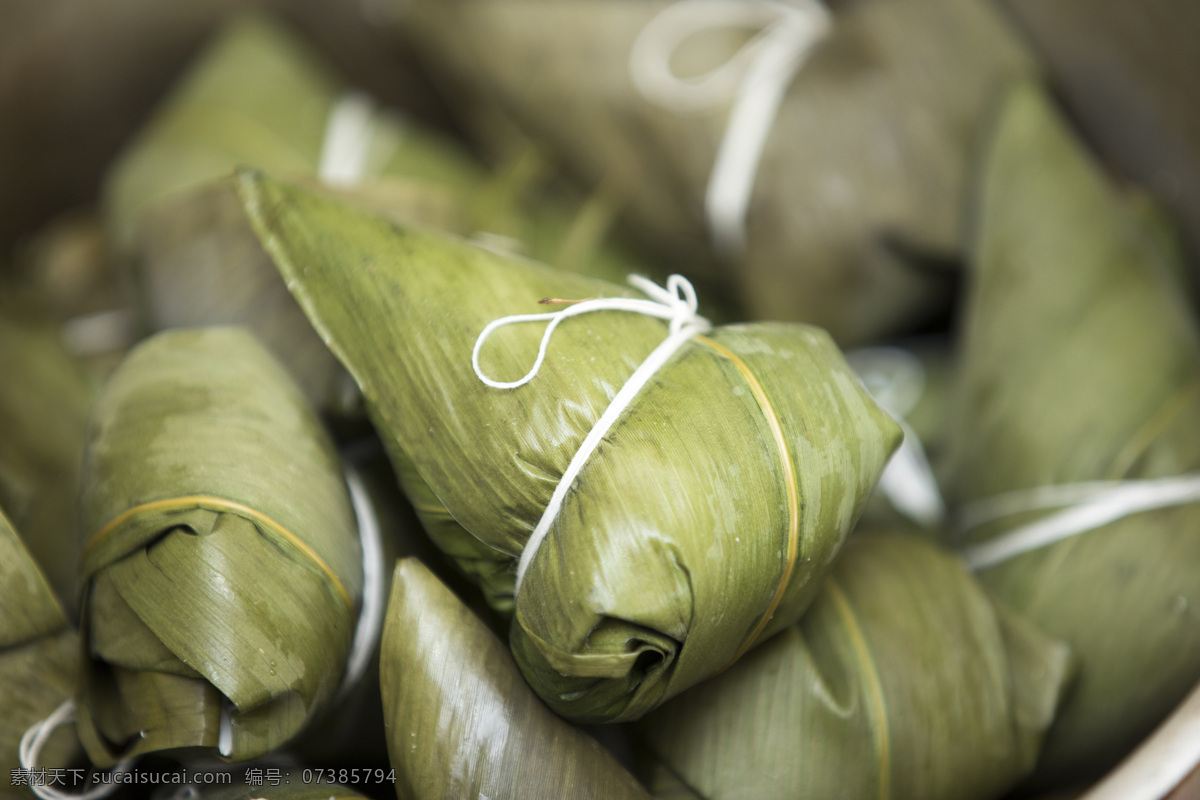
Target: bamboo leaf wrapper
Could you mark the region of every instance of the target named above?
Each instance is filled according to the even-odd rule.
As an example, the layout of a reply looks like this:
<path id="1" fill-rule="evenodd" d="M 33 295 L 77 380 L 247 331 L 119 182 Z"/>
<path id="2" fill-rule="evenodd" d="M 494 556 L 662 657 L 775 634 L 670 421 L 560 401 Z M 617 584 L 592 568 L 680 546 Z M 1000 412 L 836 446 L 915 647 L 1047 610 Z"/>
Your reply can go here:
<path id="1" fill-rule="evenodd" d="M 724 327 L 689 342 L 656 374 L 609 431 L 574 483 L 524 578 L 510 635 L 515 657 L 538 694 L 558 712 L 576 721 L 634 719 L 665 698 L 713 674 L 754 643 L 789 625 L 804 611 L 900 436 L 894 422 L 870 400 L 825 332 L 805 326 L 766 323 Z M 508 314 L 538 310 L 538 298 L 629 297 L 629 290 L 407 228 L 247 171 L 241 178 L 245 203 L 260 236 L 307 314 L 362 389 L 371 416 L 439 545 L 453 555 L 467 550 L 496 569 L 475 568 L 497 606 L 513 608 L 513 567 L 581 442 L 638 365 L 668 335 L 664 322 L 632 313 L 602 312 L 563 324 L 535 381 L 512 391 L 484 386 L 472 369 L 472 346 L 485 325 Z M 515 379 L 533 362 L 542 329 L 528 325 L 511 327 L 480 353 L 481 365 L 488 375 Z"/>
<path id="2" fill-rule="evenodd" d="M 652 754 L 649 784 L 656 794 L 713 800 L 795 798 L 887 798 L 905 800 L 997 797 L 1032 768 L 1072 666 L 1067 647 L 995 605 L 958 559 L 912 534 L 890 532 L 855 534 L 804 619 L 753 652 L 721 676 L 691 690 L 646 717 L 639 725 Z"/>
<path id="3" fill-rule="evenodd" d="M 1186 475 L 1200 469 L 1200 345 L 1195 322 L 1153 233 L 1132 216 L 1038 89 L 1024 84 L 1008 95 L 983 164 L 974 256 L 976 271 L 966 309 L 952 469 L 959 503 L 984 503 L 1008 493 L 1094 481 L 1152 479 Z M 1200 678 L 1200 535 L 1200 507 L 1193 503 L 1137 513 L 985 567 L 980 579 L 1006 603 L 1073 647 L 1081 663 L 1078 682 L 1049 736 L 1040 772 L 1046 777 L 1104 769 L 1145 735 Z M 995 520 L 970 532 L 964 543 L 981 547 L 1048 513 L 1034 511 Z"/>
<path id="4" fill-rule="evenodd" d="M 406 558 L 396 564 L 385 626 L 381 673 L 391 761 L 397 772 L 396 793 L 405 800 L 475 800 L 480 796 L 501 800 L 541 797 L 648 800 L 649 795 L 625 769 L 591 737 L 555 716 L 529 689 L 503 643 L 418 560 Z"/>
<path id="5" fill-rule="evenodd" d="M 78 713 L 80 735 L 92 761 L 101 766 L 138 753 L 188 746 L 210 747 L 235 760 L 248 759 L 279 746 L 296 734 L 337 690 L 353 633 L 361 587 L 361 554 L 347 492 L 332 443 L 296 385 L 246 330 L 214 328 L 161 333 L 138 346 L 114 375 L 94 410 L 84 471 L 82 522 L 89 535 L 80 567 L 86 581 L 82 619 L 86 663 Z"/>
<path id="6" fill-rule="evenodd" d="M 62 346 L 55 327 L 47 323 L 0 314 L 0 373 L 6 377 L 0 388 L 0 503 L 54 588 L 59 600 L 69 607 L 75 603 L 77 576 L 76 501 L 87 417 L 96 391 L 79 364 Z"/>

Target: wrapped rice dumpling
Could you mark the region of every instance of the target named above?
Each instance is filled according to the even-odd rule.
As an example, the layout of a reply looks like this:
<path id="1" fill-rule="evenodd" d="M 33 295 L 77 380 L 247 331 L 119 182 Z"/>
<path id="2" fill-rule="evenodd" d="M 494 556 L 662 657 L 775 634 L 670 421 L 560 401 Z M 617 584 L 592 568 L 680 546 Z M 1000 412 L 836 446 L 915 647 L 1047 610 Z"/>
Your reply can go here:
<path id="1" fill-rule="evenodd" d="M 1024 84 L 1007 97 L 983 165 L 974 257 L 976 271 L 965 314 L 952 473 L 964 517 L 978 520 L 962 541 L 983 582 L 1003 601 L 1073 647 L 1080 660 L 1078 681 L 1049 735 L 1039 771 L 1044 778 L 1102 770 L 1141 739 L 1200 679 L 1200 504 L 1185 501 L 1129 507 L 1128 490 L 1161 492 L 1162 480 L 1193 476 L 1200 467 L 1200 342 L 1194 317 L 1152 232 L 1135 220 L 1038 89 Z M 1066 524 L 1088 516 L 1091 524 Z"/>
<path id="2" fill-rule="evenodd" d="M 137 346 L 110 380 L 93 413 L 83 477 L 82 522 L 87 535 L 80 566 L 85 583 L 81 629 L 85 656 L 77 716 L 80 735 L 91 761 L 104 767 L 131 755 L 180 747 L 205 747 L 233 761 L 253 758 L 290 740 L 329 701 L 339 687 L 355 627 L 362 581 L 361 552 L 346 486 L 330 440 L 297 386 L 247 331 L 233 327 L 163 332 Z"/>
<path id="3" fill-rule="evenodd" d="M 747 656 L 721 676 L 691 690 L 646 717 L 639 726 L 652 755 L 649 782 L 656 795 L 707 800 L 756 799 L 891 798 L 895 800 L 977 799 L 996 798 L 1032 768 L 1070 671 L 1069 649 L 993 603 L 958 559 L 915 536 L 892 532 L 855 534 L 804 619 Z"/>
<path id="4" fill-rule="evenodd" d="M 751 646 L 795 621 L 810 602 L 900 436 L 897 426 L 867 395 L 826 333 L 807 326 L 769 323 L 720 327 L 707 336 L 682 279 L 667 282 L 678 294 L 641 284 L 657 301 L 633 299 L 631 291 L 388 221 L 251 172 L 241 175 L 245 203 L 260 236 L 313 324 L 361 386 L 369 412 L 433 538 L 482 582 L 495 606 L 515 612 L 509 636 L 517 662 L 535 690 L 557 712 L 578 722 L 635 719 L 668 697 L 714 674 Z M 480 335 L 507 315 L 536 311 L 544 298 L 598 298 L 643 312 L 610 310 L 566 320 L 547 346 L 541 325 L 502 327 L 490 343 Z M 595 307 L 568 303 L 571 315 Z M 514 380 L 536 363 L 523 386 Z"/>
<path id="5" fill-rule="evenodd" d="M 396 565 L 387 612 L 381 670 L 391 764 L 396 770 L 396 794 L 405 800 L 476 800 L 479 796 L 499 800 L 550 797 L 650 800 L 647 792 L 596 740 L 552 714 L 528 688 L 504 644 L 417 559 L 404 559 Z"/>
<path id="6" fill-rule="evenodd" d="M 411 217 L 511 249 L 524 250 L 566 267 L 613 274 L 615 254 L 602 246 L 611 214 L 600 203 L 582 206 L 577 214 L 527 202 L 541 176 L 533 150 L 493 174 L 448 140 L 399 115 L 373 110 L 364 96 L 351 93 L 319 56 L 268 19 L 250 15 L 236 20 L 213 42 L 142 134 L 113 167 L 106 186 L 106 212 L 118 246 L 134 266 L 135 282 L 149 325 L 155 329 L 215 324 L 247 324 L 284 362 L 319 405 L 339 411 L 354 411 L 354 388 L 296 306 L 247 223 L 232 184 L 222 179 L 244 164 L 301 178 L 321 179 L 369 207 L 394 215 Z"/>
<path id="7" fill-rule="evenodd" d="M 45 578 L 16 533 L 7 517 L 0 510 L 0 709 L 0 781 L 9 782 L 11 771 L 19 769 L 18 748 L 21 738 L 29 728 L 47 718 L 64 702 L 70 699 L 74 689 L 78 658 L 78 635 L 69 626 L 61 607 Z M 77 741 L 68 731 L 60 731 L 49 739 L 39 766 L 64 767 L 78 750 Z M 8 797 L 7 790 L 0 790 L 0 795 Z"/>
<path id="8" fill-rule="evenodd" d="M 826 327 L 844 345 L 903 327 L 949 301 L 951 278 L 944 265 L 961 255 L 962 201 L 970 153 L 984 120 L 985 100 L 997 84 L 1034 69 L 1028 53 L 987 0 L 917 0 L 814 3 L 677 3 L 635 0 L 412 0 L 400 28 L 426 57 L 479 97 L 479 105 L 500 104 L 531 134 L 562 155 L 587 180 L 623 183 L 629 190 L 630 217 L 690 269 L 713 258 L 706 241 L 713 232 L 733 263 L 728 273 L 752 318 L 800 320 Z M 729 134 L 736 93 L 757 79 L 767 84 L 791 57 L 801 62 L 774 118 L 743 124 L 729 155 L 753 181 L 743 221 L 729 208 L 730 191 L 713 189 L 719 152 Z M 756 131 L 768 125 L 761 161 L 745 163 Z M 653 94 L 642 95 L 656 66 L 672 78 L 655 77 Z M 828 24 L 828 33 L 810 47 L 812 29 Z M 724 245 L 732 226 L 744 243 Z M 746 46 L 749 33 L 765 34 Z"/>
<path id="9" fill-rule="evenodd" d="M 60 601 L 70 608 L 76 600 L 77 506 L 79 467 L 83 454 L 87 417 L 96 390 L 78 362 L 62 347 L 56 328 L 48 323 L 0 314 L 0 419 L 0 506 L 7 511 L 34 557 L 38 560 Z"/>

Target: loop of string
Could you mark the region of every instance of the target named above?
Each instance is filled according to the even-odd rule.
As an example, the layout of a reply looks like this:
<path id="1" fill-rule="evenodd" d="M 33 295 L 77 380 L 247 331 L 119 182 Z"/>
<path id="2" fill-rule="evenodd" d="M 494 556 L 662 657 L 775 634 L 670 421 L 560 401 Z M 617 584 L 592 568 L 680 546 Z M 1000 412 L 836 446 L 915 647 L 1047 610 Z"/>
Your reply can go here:
<path id="1" fill-rule="evenodd" d="M 960 553 L 972 569 L 979 570 L 993 566 L 1020 555 L 1095 529 L 1136 513 L 1200 502 L 1200 473 L 1156 479 L 1087 482 L 1044 487 L 1008 493 L 967 506 L 960 517 L 959 534 L 984 523 L 1019 513 L 1068 506 L 1063 511 L 1016 528 L 988 541 L 961 549 Z"/>
<path id="2" fill-rule="evenodd" d="M 938 528 L 946 518 L 945 503 L 919 437 L 905 419 L 923 395 L 926 381 L 925 369 L 918 358 L 908 351 L 894 347 L 861 348 L 847 354 L 846 358 L 876 402 L 899 424 L 904 434 L 903 442 L 889 462 L 879 481 L 879 489 L 895 509 L 909 519 L 926 528 Z"/>
<path id="3" fill-rule="evenodd" d="M 74 701 L 69 699 L 64 702 L 44 720 L 31 726 L 20 739 L 18 754 L 21 767 L 28 772 L 38 769 L 37 765 L 41 751 L 53 732 L 60 726 L 74 722 Z M 31 781 L 30 788 L 41 800 L 99 800 L 111 794 L 122 785 L 117 782 L 100 783 L 79 795 L 58 790 L 48 785 L 36 784 Z M 121 774 L 129 771 L 132 767 L 135 759 L 126 759 L 113 768 L 112 774 Z"/>
<path id="4" fill-rule="evenodd" d="M 695 335 L 711 330 L 711 324 L 697 313 L 697 298 L 692 284 L 680 275 L 669 276 L 665 289 L 640 276 L 630 275 L 629 283 L 648 296 L 648 300 L 633 298 L 605 298 L 583 301 L 557 312 L 508 316 L 494 321 L 485 327 L 476 341 L 471 363 L 479 380 L 493 388 L 512 389 L 526 384 L 536 376 L 544 360 L 550 339 L 554 331 L 563 320 L 589 312 L 612 310 L 642 314 L 669 321 L 668 335 L 634 371 L 593 426 L 575 453 L 557 485 L 547 506 L 525 545 L 517 566 L 515 594 L 519 595 L 525 573 L 558 515 L 568 492 L 589 458 L 611 427 L 640 391 L 677 350 Z M 498 328 L 512 323 L 548 321 L 534 365 L 523 378 L 510 382 L 496 381 L 485 375 L 479 365 L 479 353 L 485 341 Z"/>
<path id="5" fill-rule="evenodd" d="M 705 212 L 714 248 L 724 257 L 737 257 L 746 248 L 746 210 L 764 147 L 786 89 L 815 46 L 831 29 L 831 15 L 818 0 L 681 0 L 665 8 L 643 28 L 630 51 L 629 68 L 634 86 L 647 100 L 681 115 L 702 112 L 733 103 L 710 175 L 705 197 Z M 677 77 L 670 68 L 671 55 L 687 38 L 711 28 L 757 28 L 761 30 L 724 64 L 700 76 L 686 79 Z"/>

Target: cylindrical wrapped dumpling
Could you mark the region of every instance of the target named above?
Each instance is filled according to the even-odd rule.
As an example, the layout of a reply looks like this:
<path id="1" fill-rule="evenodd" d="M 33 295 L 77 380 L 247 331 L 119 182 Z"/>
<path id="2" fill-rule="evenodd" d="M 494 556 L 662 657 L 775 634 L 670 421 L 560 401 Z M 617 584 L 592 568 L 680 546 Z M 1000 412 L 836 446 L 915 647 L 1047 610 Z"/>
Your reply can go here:
<path id="1" fill-rule="evenodd" d="M 331 441 L 298 387 L 247 330 L 213 328 L 165 332 L 139 345 L 116 371 L 93 412 L 83 478 L 82 521 L 88 534 L 80 567 L 85 582 L 81 628 L 86 653 L 77 725 L 92 762 L 105 766 L 135 754 L 180 747 L 207 747 L 232 760 L 249 759 L 289 741 L 339 688 L 355 625 L 362 582 L 361 552 L 345 482 Z"/>

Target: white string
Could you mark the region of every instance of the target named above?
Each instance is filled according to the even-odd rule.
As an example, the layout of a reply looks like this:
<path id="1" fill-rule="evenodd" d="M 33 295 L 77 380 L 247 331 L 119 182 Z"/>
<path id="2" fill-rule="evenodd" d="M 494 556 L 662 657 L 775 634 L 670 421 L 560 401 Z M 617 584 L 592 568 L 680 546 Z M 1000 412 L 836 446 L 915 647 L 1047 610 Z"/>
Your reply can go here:
<path id="1" fill-rule="evenodd" d="M 710 176 L 705 198 L 705 211 L 714 246 L 723 256 L 734 257 L 746 249 L 746 211 L 763 149 L 788 85 L 816 45 L 831 28 L 830 12 L 817 0 L 681 0 L 665 8 L 644 27 L 631 49 L 629 67 L 633 84 L 646 99 L 678 114 L 703 112 L 734 102 Z M 677 77 L 670 68 L 671 56 L 684 41 L 702 31 L 719 28 L 757 28 L 762 29 L 723 65 L 689 80 Z"/>
<path id="2" fill-rule="evenodd" d="M 961 553 L 971 568 L 977 570 L 990 567 L 1022 554 L 1097 528 L 1136 513 L 1192 503 L 1200 501 L 1200 472 L 1170 478 L 1073 484 L 1005 494 L 1001 503 L 1012 513 L 1070 504 L 1069 508 L 1048 517 L 1017 528 L 989 541 L 963 549 Z M 976 513 L 974 518 L 985 520 L 1007 515 L 990 516 Z M 995 499 L 985 502 L 996 503 Z"/>
<path id="3" fill-rule="evenodd" d="M 385 605 L 384 554 L 379 522 L 357 467 L 347 460 L 344 464 L 345 475 L 357 521 L 363 555 L 363 601 L 345 673 L 338 697 L 343 697 L 358 683 L 370 662 L 381 632 Z"/>
<path id="4" fill-rule="evenodd" d="M 18 754 L 21 766 L 28 774 L 37 769 L 37 765 L 42 748 L 56 729 L 63 725 L 74 722 L 74 701 L 69 699 L 64 702 L 44 720 L 31 726 L 20 739 Z M 48 785 L 38 785 L 30 782 L 30 788 L 41 800 L 98 800 L 111 794 L 122 785 L 116 782 L 101 783 L 80 794 L 75 794 L 58 790 Z M 113 768 L 112 774 L 122 774 L 129 771 L 136 759 L 126 759 Z"/>
<path id="5" fill-rule="evenodd" d="M 375 125 L 375 112 L 374 103 L 368 95 L 360 92 L 350 92 L 340 97 L 334 104 L 328 118 L 319 162 L 318 175 L 323 182 L 337 186 L 351 186 L 359 182 L 366 174 L 371 141 Z"/>
<path id="6" fill-rule="evenodd" d="M 668 336 L 637 368 L 618 392 L 584 439 L 558 483 L 544 512 L 531 534 L 518 563 L 514 596 L 519 593 L 527 569 L 557 516 L 572 484 L 604 436 L 640 391 L 666 362 L 692 337 L 712 329 L 708 320 L 698 315 L 696 294 L 690 282 L 678 274 L 668 277 L 665 289 L 640 276 L 630 274 L 628 282 L 652 299 L 620 298 L 605 298 L 583 301 L 560 311 L 543 314 L 514 315 L 496 320 L 486 326 L 475 343 L 471 361 L 477 377 L 488 386 L 503 389 L 517 388 L 529 382 L 536 376 L 544 359 L 552 333 L 563 320 L 586 313 L 609 310 L 626 311 L 663 319 L 669 321 Z M 479 353 L 485 341 L 498 328 L 511 324 L 549 320 L 534 365 L 522 379 L 510 382 L 495 381 L 484 374 L 479 365 Z"/>
<path id="7" fill-rule="evenodd" d="M 920 439 L 905 419 L 923 395 L 926 381 L 925 369 L 918 358 L 908 351 L 893 347 L 860 348 L 847 354 L 847 361 L 858 374 L 868 392 L 882 408 L 890 414 L 900 426 L 904 434 L 903 442 L 890 460 L 879 481 L 879 489 L 898 512 L 920 525 L 929 528 L 939 527 L 945 519 L 945 503 Z"/>

